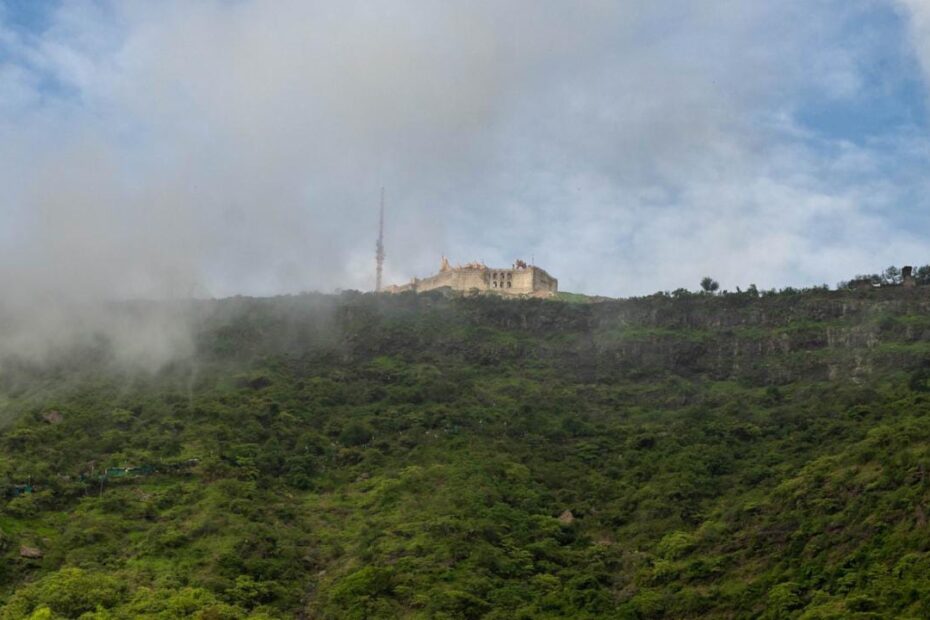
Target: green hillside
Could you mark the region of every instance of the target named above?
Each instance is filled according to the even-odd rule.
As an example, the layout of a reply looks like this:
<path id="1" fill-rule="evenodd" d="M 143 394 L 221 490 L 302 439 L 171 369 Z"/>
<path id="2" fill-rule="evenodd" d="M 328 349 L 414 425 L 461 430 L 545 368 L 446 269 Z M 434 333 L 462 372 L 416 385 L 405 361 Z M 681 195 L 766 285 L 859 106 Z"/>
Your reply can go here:
<path id="1" fill-rule="evenodd" d="M 590 303 L 419 295 L 317 295 L 191 303 L 195 353 L 155 371 L 126 369 L 103 339 L 44 364 L 9 359 L 0 372 L 0 604 L 0 619 L 235 618 L 930 618 L 930 287 L 667 296 Z"/>

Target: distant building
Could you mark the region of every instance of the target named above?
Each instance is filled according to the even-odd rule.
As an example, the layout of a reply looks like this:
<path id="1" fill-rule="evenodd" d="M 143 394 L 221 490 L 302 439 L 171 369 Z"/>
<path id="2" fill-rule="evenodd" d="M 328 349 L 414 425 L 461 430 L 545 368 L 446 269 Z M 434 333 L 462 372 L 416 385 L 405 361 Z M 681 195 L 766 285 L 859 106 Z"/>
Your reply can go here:
<path id="1" fill-rule="evenodd" d="M 868 290 L 876 288 L 900 287 L 909 288 L 916 288 L 919 284 L 915 275 L 913 266 L 904 266 L 900 271 L 900 275 L 896 277 L 892 269 L 887 270 L 883 276 L 876 275 L 866 276 L 858 276 L 854 279 L 846 283 L 846 288 L 857 290 Z"/>
<path id="2" fill-rule="evenodd" d="M 438 274 L 421 279 L 415 278 L 408 284 L 388 286 L 383 291 L 390 293 L 398 293 L 407 291 L 422 292 L 443 288 L 464 292 L 476 291 L 511 296 L 527 296 L 546 297 L 554 295 L 558 290 L 558 280 L 541 268 L 518 259 L 511 268 L 491 268 L 479 262 L 453 266 L 443 256 Z"/>

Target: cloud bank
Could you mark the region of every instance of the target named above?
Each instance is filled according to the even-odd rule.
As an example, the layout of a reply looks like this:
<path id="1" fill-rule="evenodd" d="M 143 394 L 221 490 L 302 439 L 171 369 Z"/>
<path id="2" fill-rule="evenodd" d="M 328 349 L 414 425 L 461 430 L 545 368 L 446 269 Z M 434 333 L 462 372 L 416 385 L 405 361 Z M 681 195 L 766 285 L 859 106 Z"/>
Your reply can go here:
<path id="1" fill-rule="evenodd" d="M 293 0 L 77 1 L 58 3 L 26 20 L 10 2 L 0 8 L 0 185 L 8 190 L 0 208 L 0 281 L 8 303 L 28 307 L 37 300 L 270 294 L 312 289 L 371 288 L 379 188 L 388 188 L 387 281 L 402 281 L 434 270 L 440 254 L 497 265 L 531 257 L 557 276 L 563 289 L 623 296 L 696 285 L 702 275 L 712 275 L 728 288 L 829 283 L 890 264 L 930 262 L 925 182 L 929 154 L 924 84 L 930 75 L 930 19 L 925 2 L 859 0 L 758 2 L 653 0 L 640 2 L 312 2 Z"/>

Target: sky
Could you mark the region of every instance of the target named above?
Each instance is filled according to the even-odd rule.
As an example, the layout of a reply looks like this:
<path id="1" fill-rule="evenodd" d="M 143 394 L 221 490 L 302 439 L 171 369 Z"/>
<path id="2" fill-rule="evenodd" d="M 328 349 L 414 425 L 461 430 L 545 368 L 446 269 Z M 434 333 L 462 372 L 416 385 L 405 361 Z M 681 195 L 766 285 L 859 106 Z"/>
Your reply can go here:
<path id="1" fill-rule="evenodd" d="M 930 0 L 584 0 L 358 1 L 270 0 L 0 0 L 0 282 L 7 304 L 149 297 L 214 297 L 373 288 L 379 192 L 386 188 L 386 282 L 401 283 L 436 271 L 441 256 L 508 267 L 517 257 L 532 260 L 558 278 L 562 290 L 619 297 L 690 288 L 708 274 L 728 290 L 830 284 L 892 265 L 930 264 Z"/>

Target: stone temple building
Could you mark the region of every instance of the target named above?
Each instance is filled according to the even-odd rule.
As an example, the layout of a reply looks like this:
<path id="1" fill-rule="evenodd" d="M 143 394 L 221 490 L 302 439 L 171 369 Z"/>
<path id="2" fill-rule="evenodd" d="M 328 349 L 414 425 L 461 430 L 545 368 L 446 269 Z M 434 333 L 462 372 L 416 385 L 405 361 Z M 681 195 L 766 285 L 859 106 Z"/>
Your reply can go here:
<path id="1" fill-rule="evenodd" d="M 438 274 L 420 279 L 415 277 L 409 284 L 388 286 L 384 290 L 389 293 L 398 293 L 408 291 L 421 292 L 443 288 L 464 292 L 474 291 L 492 293 L 508 296 L 523 296 L 546 297 L 554 295 L 558 290 L 558 281 L 543 269 L 520 260 L 516 261 L 511 268 L 491 268 L 479 262 L 453 266 L 443 256 Z"/>

